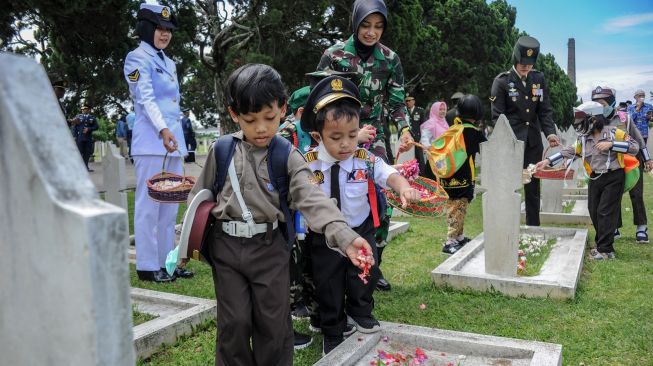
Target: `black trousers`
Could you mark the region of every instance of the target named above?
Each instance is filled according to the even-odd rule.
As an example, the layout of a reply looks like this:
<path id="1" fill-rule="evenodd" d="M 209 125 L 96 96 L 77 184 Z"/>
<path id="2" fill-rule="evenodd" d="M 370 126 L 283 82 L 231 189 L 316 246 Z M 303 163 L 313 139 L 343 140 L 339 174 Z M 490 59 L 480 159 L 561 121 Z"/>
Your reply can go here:
<path id="1" fill-rule="evenodd" d="M 526 225 L 531 226 L 540 226 L 540 219 L 539 215 L 540 209 L 540 179 L 532 178 L 531 182 L 524 185 L 525 203 Z M 524 159 L 523 168 L 526 168 L 530 164 L 534 164 L 542 160 L 543 149 L 542 145 L 529 146 L 528 141 L 526 143 L 524 154 Z"/>
<path id="2" fill-rule="evenodd" d="M 94 151 L 94 142 L 92 141 L 78 141 L 77 144 L 79 150 L 86 168 L 88 169 L 88 165 L 90 158 Z"/>
<path id="3" fill-rule="evenodd" d="M 644 168 L 643 161 L 640 157 L 640 164 L 639 168 L 640 172 L 640 177 L 638 181 L 634 187 L 628 192 L 631 200 L 633 211 L 633 224 L 637 226 L 640 225 L 647 225 L 647 215 L 645 206 L 643 198 L 643 190 Z M 621 212 L 620 210 L 619 215 L 618 227 L 622 227 L 622 221 Z"/>
<path id="4" fill-rule="evenodd" d="M 591 219 L 596 232 L 595 241 L 597 250 L 602 253 L 614 252 L 614 232 L 617 228 L 621 206 L 621 201 L 624 189 L 625 174 L 623 169 L 617 169 L 600 175 L 593 173 L 590 177 L 588 188 L 588 207 Z"/>
<path id="5" fill-rule="evenodd" d="M 293 365 L 293 334 L 289 301 L 289 253 L 286 242 L 279 230 L 270 231 L 266 234 L 258 234 L 251 238 L 232 237 L 222 232 L 221 226 L 218 222 L 210 233 L 211 239 L 207 258 L 212 268 L 217 304 L 216 366 L 250 366 L 271 365 L 280 366 Z"/>
<path id="6" fill-rule="evenodd" d="M 370 317 L 374 306 L 373 293 L 380 274 L 377 263 L 370 270 L 370 276 L 366 285 L 359 276 L 361 270 L 354 266 L 349 259 L 326 246 L 324 235 L 312 233 L 307 238 L 310 244 L 312 257 L 313 272 L 319 311 L 321 331 L 326 336 L 341 336 L 346 326 L 346 314 L 355 317 Z M 375 230 L 370 216 L 365 222 L 354 230 L 370 243 L 374 243 Z M 376 247 L 371 245 L 375 260 L 378 261 Z"/>

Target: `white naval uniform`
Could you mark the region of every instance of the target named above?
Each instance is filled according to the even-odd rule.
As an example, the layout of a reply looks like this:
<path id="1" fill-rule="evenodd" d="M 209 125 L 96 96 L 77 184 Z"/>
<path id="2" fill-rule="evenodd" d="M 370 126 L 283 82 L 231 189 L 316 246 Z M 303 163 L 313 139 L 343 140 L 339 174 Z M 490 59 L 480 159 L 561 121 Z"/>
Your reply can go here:
<path id="1" fill-rule="evenodd" d="M 136 116 L 133 128 L 132 143 L 132 155 L 134 160 L 136 177 L 136 192 L 134 222 L 137 270 L 154 271 L 164 267 L 166 255 L 174 246 L 175 233 L 174 229 L 176 216 L 178 211 L 178 204 L 159 203 L 150 199 L 147 193 L 146 180 L 155 174 L 161 172 L 165 150 L 160 133 L 162 129 L 167 128 L 173 133 L 177 141 L 179 151 L 183 157 L 188 154 L 180 121 L 180 96 L 175 63 L 166 56 L 162 59 L 157 55 L 157 50 L 145 42 L 141 42 L 139 47 L 129 53 L 126 58 L 124 68 L 124 75 L 128 85 Z M 183 171 L 183 162 L 181 157 L 176 151 L 173 158 L 169 157 L 166 171 L 180 175 Z"/>
<path id="2" fill-rule="evenodd" d="M 387 180 L 390 175 L 395 173 L 399 174 L 397 170 L 366 150 L 359 149 L 347 159 L 339 162 L 340 168 L 339 180 L 341 204 L 341 210 L 349 227 L 355 228 L 361 225 L 368 217 L 371 211 L 368 196 L 368 178 L 370 164 L 373 164 L 373 181 L 387 190 Z M 316 174 L 318 185 L 327 196 L 331 197 L 331 169 L 333 163 L 329 157 L 325 158 L 324 153 L 320 156 L 324 148 L 321 144 L 306 155 L 310 168 L 314 173 L 318 171 L 322 174 Z M 366 156 L 362 159 L 356 156 Z M 310 153 L 317 154 L 311 157 Z"/>

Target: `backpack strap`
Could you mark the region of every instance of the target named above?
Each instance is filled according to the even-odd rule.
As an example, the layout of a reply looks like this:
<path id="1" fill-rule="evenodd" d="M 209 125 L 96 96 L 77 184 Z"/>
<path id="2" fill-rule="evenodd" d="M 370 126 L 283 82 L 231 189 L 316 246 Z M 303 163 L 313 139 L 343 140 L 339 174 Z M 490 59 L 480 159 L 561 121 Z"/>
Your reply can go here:
<path id="1" fill-rule="evenodd" d="M 375 157 L 365 149 L 357 149 L 354 153 L 354 157 L 365 161 L 368 167 L 368 198 L 370 206 L 370 210 L 372 215 L 374 229 L 380 226 L 379 208 L 379 204 L 377 198 L 377 187 L 374 181 L 374 161 Z"/>
<path id="2" fill-rule="evenodd" d="M 212 191 L 215 197 L 220 192 L 224 186 L 228 172 L 228 168 L 232 160 L 236 145 L 239 141 L 230 134 L 219 137 L 213 145 L 214 158 L 216 162 L 216 174 Z"/>
<path id="3" fill-rule="evenodd" d="M 288 244 L 290 250 L 295 240 L 295 234 L 294 216 L 290 209 L 288 204 L 289 188 L 289 178 L 287 166 L 289 156 L 292 151 L 293 147 L 291 143 L 282 137 L 275 135 L 268 148 L 268 156 L 267 163 L 270 180 L 272 185 L 279 195 L 280 207 L 285 217 L 286 237 Z"/>

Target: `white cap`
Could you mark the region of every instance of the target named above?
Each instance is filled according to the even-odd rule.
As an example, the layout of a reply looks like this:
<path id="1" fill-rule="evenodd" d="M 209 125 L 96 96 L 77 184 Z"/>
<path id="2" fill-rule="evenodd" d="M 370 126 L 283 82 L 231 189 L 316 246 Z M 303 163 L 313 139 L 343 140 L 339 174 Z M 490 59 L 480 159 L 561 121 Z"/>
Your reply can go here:
<path id="1" fill-rule="evenodd" d="M 581 119 L 588 115 L 592 116 L 599 115 L 603 115 L 603 105 L 597 102 L 593 101 L 587 101 L 574 108 L 574 114 L 576 119 Z"/>

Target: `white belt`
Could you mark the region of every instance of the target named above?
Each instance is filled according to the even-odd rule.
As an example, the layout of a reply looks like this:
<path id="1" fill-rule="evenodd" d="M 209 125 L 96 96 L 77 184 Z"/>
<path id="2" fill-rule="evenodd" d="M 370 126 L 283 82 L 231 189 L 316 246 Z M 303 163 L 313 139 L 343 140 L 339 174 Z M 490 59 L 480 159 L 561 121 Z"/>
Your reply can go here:
<path id="1" fill-rule="evenodd" d="M 257 224 L 252 225 L 245 222 L 237 221 L 228 221 L 222 223 L 222 231 L 231 236 L 238 237 L 250 238 L 257 234 L 266 233 L 268 225 L 267 223 Z M 271 224 L 274 231 L 278 226 L 278 220 Z"/>

